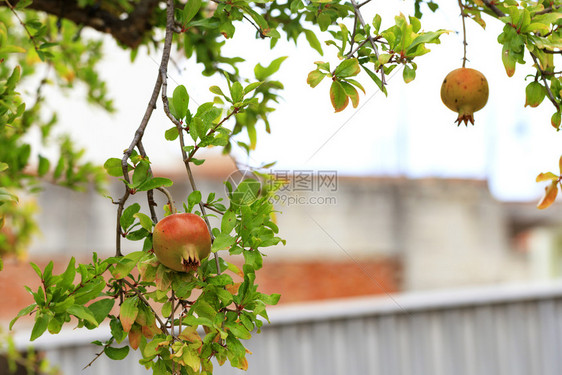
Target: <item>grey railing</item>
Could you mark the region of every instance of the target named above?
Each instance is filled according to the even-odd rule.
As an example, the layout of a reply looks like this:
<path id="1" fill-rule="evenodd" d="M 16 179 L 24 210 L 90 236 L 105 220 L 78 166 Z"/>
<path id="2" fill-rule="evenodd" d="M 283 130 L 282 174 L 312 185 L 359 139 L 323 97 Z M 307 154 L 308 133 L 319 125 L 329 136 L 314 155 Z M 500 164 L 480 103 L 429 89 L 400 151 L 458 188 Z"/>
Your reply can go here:
<path id="1" fill-rule="evenodd" d="M 397 295 L 368 298 L 358 298 L 271 308 L 270 312 L 271 324 L 264 327 L 262 333 L 247 341 L 247 346 L 254 354 L 248 356 L 249 368 L 248 372 L 232 369 L 226 363 L 224 367 L 215 366 L 215 374 L 306 375 L 557 375 L 562 374 L 562 283 L 544 285 L 495 287 L 491 288 Z M 96 331 L 71 331 L 38 340 L 36 346 L 45 351 L 52 363 L 58 365 L 65 374 L 121 374 L 147 374 L 146 370 L 138 365 L 139 353 L 134 353 L 123 361 L 113 361 L 103 356 L 87 369 L 80 371 L 94 356 L 98 348 L 88 343 L 106 337 L 108 332 L 103 328 Z M 17 342 L 23 346 L 27 336 L 20 336 Z"/>

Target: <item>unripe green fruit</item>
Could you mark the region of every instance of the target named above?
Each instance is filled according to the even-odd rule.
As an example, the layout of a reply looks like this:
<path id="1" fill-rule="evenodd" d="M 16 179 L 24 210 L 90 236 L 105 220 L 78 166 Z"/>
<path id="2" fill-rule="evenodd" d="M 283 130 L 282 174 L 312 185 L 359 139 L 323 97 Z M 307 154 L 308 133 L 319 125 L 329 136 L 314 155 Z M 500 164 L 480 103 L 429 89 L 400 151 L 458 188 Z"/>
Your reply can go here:
<path id="1" fill-rule="evenodd" d="M 459 126 L 461 122 L 474 124 L 474 120 L 473 113 L 483 108 L 487 102 L 489 93 L 488 83 L 484 75 L 476 70 L 468 68 L 460 68 L 452 71 L 447 75 L 442 84 L 441 89 L 441 99 L 446 106 L 459 114 L 456 121 Z"/>
<path id="2" fill-rule="evenodd" d="M 167 267 L 173 270 L 183 272 L 188 272 L 196 270 L 200 265 L 202 260 L 206 258 L 210 253 L 211 245 L 211 237 L 207 226 L 205 222 L 200 216 L 189 213 L 181 213 L 167 216 L 157 223 L 154 229 L 153 236 L 153 246 L 154 252 L 159 261 Z"/>

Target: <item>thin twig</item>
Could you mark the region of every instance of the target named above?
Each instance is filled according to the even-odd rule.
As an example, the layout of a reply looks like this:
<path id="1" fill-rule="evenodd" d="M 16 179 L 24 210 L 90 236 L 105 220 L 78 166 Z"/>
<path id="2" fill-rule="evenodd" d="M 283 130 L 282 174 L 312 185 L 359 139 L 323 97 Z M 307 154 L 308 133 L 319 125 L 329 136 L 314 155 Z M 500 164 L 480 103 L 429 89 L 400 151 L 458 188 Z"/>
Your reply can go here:
<path id="1" fill-rule="evenodd" d="M 361 24 L 364 30 L 366 31 L 366 24 L 360 11 L 359 6 L 359 5 L 356 0 L 351 0 L 352 5 L 353 5 L 356 16 Z M 368 32 L 367 37 L 370 43 L 373 48 L 373 50 L 378 61 L 379 55 L 378 49 L 375 43 L 375 41 L 370 34 Z M 386 80 L 385 76 L 384 69 L 381 69 L 381 81 L 383 86 L 386 85 Z"/>
<path id="2" fill-rule="evenodd" d="M 371 2 L 373 0 L 365 0 L 365 1 L 359 4 L 358 7 L 359 8 L 360 8 L 367 4 Z"/>
<path id="3" fill-rule="evenodd" d="M 352 57 L 356 52 L 366 44 L 370 42 L 368 41 L 370 40 L 366 39 L 359 44 L 358 44 L 356 48 L 350 51 L 346 56 L 348 58 Z"/>
<path id="4" fill-rule="evenodd" d="M 462 67 L 465 68 L 466 63 L 467 59 L 466 54 L 467 56 L 467 46 L 466 35 L 467 37 L 466 30 L 465 19 L 467 16 L 466 12 L 464 11 L 464 7 L 462 3 L 462 0 L 458 0 L 458 2 L 461 12 L 462 23 L 463 35 L 463 58 Z"/>
<path id="5" fill-rule="evenodd" d="M 562 5 L 555 5 L 546 8 L 541 11 L 536 12 L 535 15 L 540 15 L 548 13 L 550 13 L 556 9 L 558 9 L 562 7 Z"/>
<path id="6" fill-rule="evenodd" d="M 164 334 L 168 335 L 168 331 L 165 324 L 160 317 L 156 311 L 154 311 L 154 310 L 149 302 L 144 296 L 135 286 L 125 279 L 121 279 L 135 294 L 153 313 L 154 314 L 156 319 L 160 325 L 162 330 Z"/>
<path id="7" fill-rule="evenodd" d="M 9 0 L 4 0 L 6 4 L 7 4 L 11 11 L 15 16 L 26 32 L 28 34 L 29 38 L 34 46 L 34 48 L 38 53 L 39 51 L 39 47 L 36 42 L 35 38 L 31 33 L 27 27 L 27 26 L 20 17 L 15 10 L 14 6 L 11 4 Z"/>
<path id="8" fill-rule="evenodd" d="M 96 353 L 95 357 L 85 366 L 82 368 L 82 372 L 83 371 L 89 367 L 91 367 L 95 361 L 99 359 L 104 353 L 104 350 L 103 350 L 98 353 Z M 110 345 L 109 343 L 108 345 L 104 346 L 104 348 Z"/>
<path id="9" fill-rule="evenodd" d="M 152 94 L 140 124 L 136 131 L 133 139 L 129 147 L 125 152 L 121 160 L 121 165 L 124 179 L 126 183 L 130 183 L 128 167 L 128 160 L 134 149 L 138 146 L 141 141 L 151 116 L 156 106 L 159 94 L 162 84 L 162 76 L 160 72 L 164 67 L 167 67 L 170 55 L 173 34 L 172 27 L 173 23 L 173 0 L 167 0 L 167 12 L 168 16 L 172 21 L 167 23 L 165 39 L 160 66 Z M 130 194 L 130 188 L 125 183 L 126 191 L 119 203 L 117 217 L 116 244 L 116 256 L 121 256 L 120 245 L 122 231 L 121 233 L 120 220 L 124 206 Z"/>
<path id="10" fill-rule="evenodd" d="M 560 106 L 556 100 L 552 92 L 547 80 L 545 72 L 543 71 L 537 58 L 533 53 L 530 53 L 533 60 L 536 66 L 536 69 L 539 71 L 549 99 L 553 104 L 556 107 L 557 111 L 560 111 Z"/>
<path id="11" fill-rule="evenodd" d="M 159 79 L 162 84 L 161 98 L 163 105 L 164 111 L 169 119 L 174 123 L 178 131 L 180 144 L 181 152 L 192 191 L 198 191 L 191 169 L 190 164 L 192 157 L 188 157 L 185 148 L 184 136 L 183 135 L 184 130 L 181 123 L 172 115 L 169 109 L 169 103 L 167 95 L 167 65 L 161 65 Z M 205 220 L 207 226 L 211 237 L 211 241 L 214 241 L 214 236 L 212 232 L 212 227 L 206 213 L 205 206 L 199 201 L 199 206 L 204 220 Z M 168 33 L 172 34 L 174 22 L 174 13 L 170 6 L 167 13 L 167 32 L 166 37 Z M 215 260 L 218 274 L 221 273 L 218 254 L 215 252 Z M 220 124 L 219 124 L 208 133 L 212 134 Z M 167 0 L 173 4 L 173 0 Z M 196 146 L 194 150 L 195 152 L 198 147 Z"/>
<path id="12" fill-rule="evenodd" d="M 221 215 L 224 215 L 224 212 L 221 211 L 205 203 L 204 202 L 204 206 L 208 209 Z"/>
<path id="13" fill-rule="evenodd" d="M 117 215 L 116 226 L 116 250 L 115 257 L 122 257 L 121 246 L 121 239 L 123 234 L 120 221 L 124 208 L 125 203 L 130 195 L 130 189 L 125 184 L 125 193 L 121 198 L 118 203 Z"/>
<path id="14" fill-rule="evenodd" d="M 155 189 L 166 195 L 168 202 L 168 203 L 170 207 L 170 211 L 172 214 L 177 212 L 177 210 L 174 203 L 173 198 L 171 194 L 166 188 L 162 187 L 159 187 Z"/>
<path id="15" fill-rule="evenodd" d="M 153 190 L 152 189 L 147 191 L 147 198 L 149 209 L 151 214 L 151 218 L 154 223 L 158 223 L 158 220 L 155 209 L 156 203 L 154 200 Z M 137 147 L 141 156 L 142 156 L 147 159 L 147 155 L 143 145 L 142 140 L 138 142 Z M 153 173 L 150 165 L 149 163 L 148 172 L 149 176 L 153 178 Z"/>
<path id="16" fill-rule="evenodd" d="M 502 11 L 491 1 L 489 0 L 482 0 L 482 1 L 496 16 L 500 17 L 504 17 L 507 15 Z"/>
<path id="17" fill-rule="evenodd" d="M 244 14 L 243 17 L 245 19 L 252 25 L 253 25 L 255 29 L 256 29 L 259 34 L 261 39 L 264 39 L 268 36 L 264 34 L 259 26 L 254 23 L 253 20 L 248 17 Z"/>

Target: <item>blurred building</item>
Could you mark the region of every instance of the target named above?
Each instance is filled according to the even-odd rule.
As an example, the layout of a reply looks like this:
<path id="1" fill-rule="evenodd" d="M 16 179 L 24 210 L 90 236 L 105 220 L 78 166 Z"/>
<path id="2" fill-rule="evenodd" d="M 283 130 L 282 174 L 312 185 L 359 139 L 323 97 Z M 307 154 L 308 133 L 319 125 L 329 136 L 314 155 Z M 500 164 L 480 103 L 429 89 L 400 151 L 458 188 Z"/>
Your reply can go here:
<path id="1" fill-rule="evenodd" d="M 264 269 L 258 272 L 258 283 L 265 293 L 282 293 L 282 303 L 449 288 L 486 285 L 558 278 L 562 273 L 562 231 L 558 229 L 562 223 L 561 207 L 557 204 L 545 211 L 536 210 L 535 203 L 513 203 L 496 201 L 490 194 L 485 181 L 462 179 L 415 179 L 380 177 L 351 177 L 338 175 L 336 171 L 278 171 L 274 174 L 289 181 L 273 199 L 279 212 L 276 217 L 281 237 L 287 240 L 287 244 L 265 249 Z M 37 199 L 41 212 L 38 218 L 42 233 L 31 248 L 29 257 L 43 268 L 50 259 L 55 259 L 55 272 L 61 272 L 72 255 L 86 262 L 94 251 L 103 256 L 111 256 L 114 252 L 116 207 L 108 197 L 103 197 L 93 192 L 79 193 L 55 186 L 47 186 Z M 5 302 L 0 309 L 0 320 L 9 320 L 23 307 L 33 301 L 22 285 L 36 287 L 39 281 L 28 263 L 6 260 L 5 268 L 0 274 L 0 294 Z M 226 196 L 223 180 L 238 178 L 236 166 L 222 159 L 209 159 L 204 165 L 195 169 L 196 179 L 205 198 L 212 190 L 219 196 Z M 177 203 L 185 201 L 191 190 L 185 177 L 175 173 L 171 191 Z M 109 194 L 116 201 L 124 191 L 121 182 L 115 181 L 110 185 Z M 124 241 L 124 252 L 138 250 L 139 243 Z M 147 197 L 139 193 L 130 202 L 144 203 Z M 166 200 L 156 192 L 156 199 L 161 209 Z"/>

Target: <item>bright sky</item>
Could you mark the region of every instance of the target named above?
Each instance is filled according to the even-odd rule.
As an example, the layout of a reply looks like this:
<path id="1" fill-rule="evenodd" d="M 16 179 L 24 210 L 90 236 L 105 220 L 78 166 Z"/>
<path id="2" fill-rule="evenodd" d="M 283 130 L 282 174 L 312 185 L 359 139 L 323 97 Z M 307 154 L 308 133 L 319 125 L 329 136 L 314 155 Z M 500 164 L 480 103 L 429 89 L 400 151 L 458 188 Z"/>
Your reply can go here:
<path id="1" fill-rule="evenodd" d="M 532 68 L 518 66 L 515 77 L 508 78 L 501 63 L 501 47 L 496 40 L 500 26 L 492 19 L 486 19 L 490 33 L 486 33 L 475 23 L 467 20 L 468 34 L 468 66 L 480 70 L 487 77 L 490 87 L 490 98 L 485 108 L 475 114 L 476 126 L 456 127 L 456 115 L 442 104 L 439 93 L 442 80 L 449 71 L 461 66 L 462 46 L 461 20 L 456 2 L 441 2 L 439 13 L 433 15 L 426 9 L 421 27 L 427 31 L 442 28 L 454 31 L 442 37 L 442 45 L 428 45 L 432 52 L 417 59 L 418 69 L 416 80 L 407 85 L 403 82 L 401 69 L 388 78 L 388 99 L 366 75 L 360 78 L 368 93 L 361 96 L 359 107 L 334 114 L 329 99 L 329 79 L 313 89 L 306 84 L 307 73 L 315 68 L 314 60 L 330 61 L 336 67 L 337 61 L 333 47 L 324 47 L 324 57 L 309 48 L 303 37 L 298 46 L 282 41 L 274 51 L 269 50 L 269 41 L 254 40 L 254 29 L 249 25 L 241 25 L 225 50 L 230 56 L 245 54 L 248 64 L 241 70 L 253 78 L 253 67 L 258 62 L 265 66 L 276 57 L 288 56 L 276 78 L 284 83 L 283 100 L 271 116 L 272 135 L 259 131 L 258 148 L 249 160 L 243 156 L 242 161 L 256 166 L 262 163 L 277 160 L 277 169 L 322 169 L 337 170 L 340 175 L 390 175 L 489 178 L 491 191 L 498 198 L 508 200 L 535 200 L 544 188 L 533 181 L 539 172 L 556 169 L 558 164 L 560 135 L 550 126 L 550 116 L 555 111 L 547 99 L 539 108 L 524 108 L 524 76 L 532 73 Z M 66 99 L 60 112 L 63 124 L 88 148 L 88 156 L 101 163 L 110 157 L 121 157 L 123 150 L 128 146 L 144 112 L 156 78 L 159 56 L 149 57 L 140 53 L 136 62 L 131 65 L 127 54 L 110 46 L 102 74 L 107 80 L 119 112 L 111 116 L 83 104 L 80 95 Z M 183 61 L 177 56 L 169 70 L 169 96 L 177 84 L 185 84 L 191 97 L 190 107 L 193 112 L 197 105 L 213 99 L 208 87 L 216 83 L 225 88 L 226 82 L 203 79 L 194 61 Z M 180 162 L 177 143 L 164 142 L 163 132 L 172 125 L 162 114 L 160 101 L 159 109 L 150 124 L 143 143 L 155 166 L 169 167 Z M 383 16 L 383 28 L 389 27 L 393 17 L 401 11 L 406 14 L 414 12 L 411 3 L 402 1 L 373 2 L 362 8 L 366 21 L 372 20 L 375 9 Z M 321 40 L 326 36 L 316 33 Z M 116 134 L 110 140 L 108 134 Z"/>

